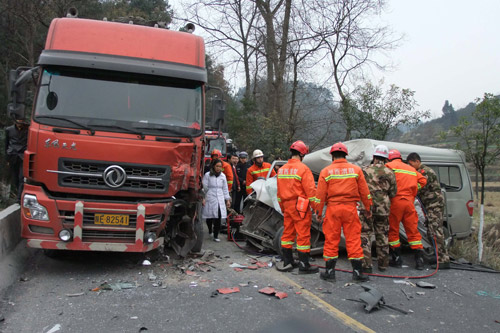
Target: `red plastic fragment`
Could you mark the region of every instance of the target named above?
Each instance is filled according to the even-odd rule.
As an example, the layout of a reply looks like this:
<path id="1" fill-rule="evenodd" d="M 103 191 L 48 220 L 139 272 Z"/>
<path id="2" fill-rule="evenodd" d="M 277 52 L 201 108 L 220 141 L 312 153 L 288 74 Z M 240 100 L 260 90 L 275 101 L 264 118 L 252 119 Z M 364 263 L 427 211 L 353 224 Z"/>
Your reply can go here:
<path id="1" fill-rule="evenodd" d="M 287 298 L 288 296 L 288 294 L 284 292 L 277 292 L 276 291 L 275 296 L 280 299 Z"/>
<path id="2" fill-rule="evenodd" d="M 234 270 L 238 272 L 242 272 L 244 270 L 241 268 L 234 268 Z"/>
<path id="3" fill-rule="evenodd" d="M 258 268 L 258 266 L 248 266 L 245 268 L 253 270 L 257 270 Z"/>
<path id="4" fill-rule="evenodd" d="M 240 291 L 239 287 L 234 287 L 230 288 L 220 288 L 216 290 L 221 294 L 228 294 L 233 293 L 240 292 Z"/>
<path id="5" fill-rule="evenodd" d="M 275 294 L 276 292 L 276 290 L 274 288 L 270 287 L 267 287 L 260 289 L 259 292 L 264 294 L 271 295 Z"/>
<path id="6" fill-rule="evenodd" d="M 260 268 L 267 268 L 268 266 L 268 264 L 263 262 L 258 261 L 257 263 L 256 261 L 256 265 Z"/>

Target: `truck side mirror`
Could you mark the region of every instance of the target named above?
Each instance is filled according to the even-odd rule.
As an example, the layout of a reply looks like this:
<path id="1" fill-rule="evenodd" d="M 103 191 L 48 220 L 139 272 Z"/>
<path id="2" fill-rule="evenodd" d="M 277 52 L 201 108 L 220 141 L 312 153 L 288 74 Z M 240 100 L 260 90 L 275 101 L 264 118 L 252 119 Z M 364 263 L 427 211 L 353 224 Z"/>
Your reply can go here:
<path id="1" fill-rule="evenodd" d="M 217 99 L 212 101 L 212 124 L 213 126 L 218 128 L 220 133 L 221 128 L 224 123 L 226 107 L 225 104 L 226 104 L 224 100 L 220 99 Z"/>
<path id="2" fill-rule="evenodd" d="M 9 117 L 17 120 L 21 120 L 25 118 L 26 85 L 30 79 L 33 79 L 34 72 L 38 70 L 38 67 L 31 68 L 21 67 L 15 70 L 10 70 L 9 75 L 9 102 L 7 108 L 7 113 Z"/>

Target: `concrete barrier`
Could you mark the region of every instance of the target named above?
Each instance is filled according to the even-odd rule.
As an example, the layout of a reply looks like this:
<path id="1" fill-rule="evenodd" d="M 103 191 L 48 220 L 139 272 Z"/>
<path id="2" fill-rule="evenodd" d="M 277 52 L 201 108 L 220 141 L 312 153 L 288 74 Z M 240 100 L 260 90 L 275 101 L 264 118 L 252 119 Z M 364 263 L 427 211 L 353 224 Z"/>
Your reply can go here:
<path id="1" fill-rule="evenodd" d="M 14 204 L 0 212 L 0 261 L 2 261 L 17 245 L 20 242 L 21 238 L 20 206 L 18 204 Z"/>
<path id="2" fill-rule="evenodd" d="M 6 288 L 10 286 L 19 276 L 22 272 L 28 259 L 33 255 L 33 249 L 27 248 L 25 241 L 21 241 L 20 207 L 18 204 L 14 204 L 0 212 L 0 293 Z"/>

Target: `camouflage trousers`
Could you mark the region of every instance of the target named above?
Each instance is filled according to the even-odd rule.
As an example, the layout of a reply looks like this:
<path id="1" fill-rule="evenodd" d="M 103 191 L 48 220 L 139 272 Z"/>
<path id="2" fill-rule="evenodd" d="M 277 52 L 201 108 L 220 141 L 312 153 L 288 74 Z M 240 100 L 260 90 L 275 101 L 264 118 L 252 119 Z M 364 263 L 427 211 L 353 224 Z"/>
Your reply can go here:
<path id="1" fill-rule="evenodd" d="M 443 206 L 438 203 L 436 204 L 430 204 L 426 207 L 427 219 L 427 233 L 429 238 L 431 238 L 431 244 L 433 244 L 432 238 L 435 236 L 436 240 L 436 244 L 438 249 L 439 258 L 438 259 L 439 263 L 449 262 L 450 260 L 447 250 L 445 246 L 445 239 L 443 229 Z"/>
<path id="2" fill-rule="evenodd" d="M 375 235 L 377 256 L 378 268 L 388 268 L 389 254 L 389 244 L 388 237 L 389 225 L 388 216 L 373 215 L 370 219 L 366 218 L 362 213 L 360 219 L 362 225 L 361 236 L 361 243 L 364 255 L 363 264 L 364 268 L 372 268 L 372 253 L 371 240 L 374 233 Z"/>

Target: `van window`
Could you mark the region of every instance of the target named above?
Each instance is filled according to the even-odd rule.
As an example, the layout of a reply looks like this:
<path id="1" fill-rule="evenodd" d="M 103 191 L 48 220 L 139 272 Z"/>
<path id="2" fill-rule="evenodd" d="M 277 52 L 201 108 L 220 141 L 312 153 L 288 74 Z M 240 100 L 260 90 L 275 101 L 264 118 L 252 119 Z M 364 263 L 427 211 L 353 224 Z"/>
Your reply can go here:
<path id="1" fill-rule="evenodd" d="M 443 187 L 449 192 L 460 191 L 462 187 L 462 179 L 459 167 L 457 166 L 445 166 L 429 165 L 437 174 L 442 187 Z"/>

